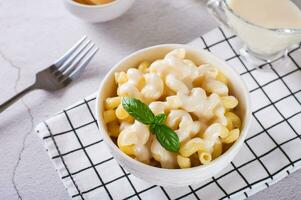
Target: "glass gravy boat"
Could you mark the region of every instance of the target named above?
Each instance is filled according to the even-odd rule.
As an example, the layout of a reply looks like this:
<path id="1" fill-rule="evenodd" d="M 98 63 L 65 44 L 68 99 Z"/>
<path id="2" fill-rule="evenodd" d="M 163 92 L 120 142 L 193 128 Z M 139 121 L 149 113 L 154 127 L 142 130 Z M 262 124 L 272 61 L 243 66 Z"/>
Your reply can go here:
<path id="1" fill-rule="evenodd" d="M 227 0 L 211 0 L 207 2 L 207 7 L 209 11 L 221 24 L 225 26 L 235 34 L 239 37 L 244 44 L 244 47 L 240 51 L 241 55 L 251 64 L 259 64 L 265 62 L 271 62 L 281 58 L 286 59 L 288 51 L 292 46 L 298 44 L 301 40 L 301 29 L 282 28 L 278 29 L 271 29 L 260 26 L 246 20 L 237 15 L 230 7 Z M 301 1 L 297 0 L 293 0 L 293 1 L 300 9 L 301 5 Z"/>

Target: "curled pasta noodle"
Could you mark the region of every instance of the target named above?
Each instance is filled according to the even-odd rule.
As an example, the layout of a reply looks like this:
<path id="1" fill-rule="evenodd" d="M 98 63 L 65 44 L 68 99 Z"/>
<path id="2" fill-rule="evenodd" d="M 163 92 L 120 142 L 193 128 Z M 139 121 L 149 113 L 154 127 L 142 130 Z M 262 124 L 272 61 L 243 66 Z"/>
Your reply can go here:
<path id="1" fill-rule="evenodd" d="M 135 145 L 140 143 L 142 144 L 146 144 L 150 134 L 147 126 L 136 120 L 135 120 L 134 124 L 130 125 L 126 127 L 121 131 L 117 142 L 119 147 L 120 146 Z"/>
<path id="2" fill-rule="evenodd" d="M 168 75 L 165 82 L 168 87 L 175 92 L 178 93 L 188 94 L 189 93 L 189 89 L 188 88 L 184 83 L 179 80 L 173 75 Z"/>
<path id="3" fill-rule="evenodd" d="M 231 109 L 235 108 L 238 104 L 238 100 L 233 96 L 225 96 L 221 98 L 222 102 L 223 102 L 223 106 L 227 109 Z"/>
<path id="4" fill-rule="evenodd" d="M 123 120 L 129 117 L 129 115 L 125 110 L 121 104 L 120 103 L 115 112 L 117 118 L 121 120 Z"/>
<path id="5" fill-rule="evenodd" d="M 220 71 L 219 71 L 217 76 L 216 79 L 217 80 L 224 83 L 224 84 L 228 85 L 229 82 L 226 76 Z"/>
<path id="6" fill-rule="evenodd" d="M 117 94 L 120 96 L 125 97 L 123 96 L 133 97 L 138 99 L 142 99 L 142 96 L 140 92 L 134 84 L 130 82 L 126 82 L 128 83 L 125 83 L 119 86 L 118 91 L 117 89 Z"/>
<path id="7" fill-rule="evenodd" d="M 222 141 L 224 143 L 225 143 L 229 144 L 234 142 L 239 138 L 240 130 L 238 129 L 234 129 L 230 131 L 227 137 L 223 138 Z"/>
<path id="8" fill-rule="evenodd" d="M 144 163 L 163 168 L 179 168 L 183 169 L 201 165 L 206 165 L 223 154 L 226 149 L 239 138 L 242 122 L 238 114 L 239 113 L 238 100 L 232 93 L 228 78 L 216 67 L 211 64 L 193 62 L 186 53 L 185 49 L 174 49 L 168 53 L 161 59 L 152 62 L 144 61 L 139 64 L 136 68 L 130 68 L 125 72 L 115 72 L 115 80 L 117 87 L 117 95 L 108 97 L 103 103 L 105 110 L 102 114 L 109 134 L 116 142 L 121 151 L 133 158 Z M 121 102 L 123 97 L 132 97 L 138 99 L 149 106 L 154 115 L 165 114 L 167 118 L 163 123 L 173 130 L 178 136 L 180 143 L 180 147 L 179 152 L 174 153 L 167 150 L 161 145 L 157 139 L 155 134 L 150 134 L 149 126 L 139 122 L 124 109 Z"/>
<path id="9" fill-rule="evenodd" d="M 221 104 L 217 106 L 215 110 L 215 114 L 217 119 L 217 122 L 223 125 L 223 126 L 227 126 L 228 122 L 227 118 L 225 116 L 225 106 L 224 108 Z"/>
<path id="10" fill-rule="evenodd" d="M 167 104 L 166 102 L 156 101 L 157 102 L 153 102 L 149 104 L 149 107 L 155 115 L 157 115 L 161 113 L 165 113 L 165 112 L 168 108 Z"/>
<path id="11" fill-rule="evenodd" d="M 214 146 L 218 141 L 220 137 L 222 138 L 226 138 L 228 135 L 228 131 L 225 127 L 218 123 L 213 123 L 215 124 L 210 125 L 206 130 L 203 135 L 203 138 L 205 146 L 206 152 L 212 153 L 214 149 Z"/>
<path id="12" fill-rule="evenodd" d="M 114 109 L 119 106 L 119 105 L 121 101 L 121 97 L 114 97 L 110 98 L 107 98 L 105 101 L 105 107 L 107 110 Z"/>
<path id="13" fill-rule="evenodd" d="M 164 60 L 157 60 L 155 61 L 150 65 L 149 70 L 150 73 L 155 73 L 157 74 L 164 80 L 167 75 L 171 73 L 172 69 L 172 66 L 168 66 L 170 65 Z"/>
<path id="14" fill-rule="evenodd" d="M 197 116 L 201 119 L 205 119 L 208 120 L 212 119 L 215 115 L 214 114 L 216 108 L 221 102 L 220 98 L 217 94 L 212 94 L 208 97 L 206 96 L 206 92 L 201 88 L 193 88 L 190 95 L 186 95 L 181 93 L 179 93 L 175 96 L 166 97 L 167 103 L 171 108 L 177 109 L 181 108 L 188 112 L 191 112 Z"/>
<path id="15" fill-rule="evenodd" d="M 184 63 L 189 66 L 191 66 L 189 67 L 194 69 L 195 68 L 197 68 L 197 67 L 193 61 L 189 59 L 184 59 L 183 62 Z"/>
<path id="16" fill-rule="evenodd" d="M 201 128 L 201 124 L 202 125 L 199 121 L 193 121 L 192 117 L 189 114 L 189 113 L 182 110 L 171 110 L 167 118 L 167 120 L 166 122 L 168 126 L 175 130 L 175 131 L 179 138 L 180 142 L 186 141 L 197 134 Z"/>
<path id="17" fill-rule="evenodd" d="M 122 149 L 123 148 L 127 148 L 131 147 L 133 148 L 133 152 L 131 151 L 136 158 L 137 159 L 143 162 L 144 162 L 148 163 L 150 159 L 150 154 L 149 149 L 146 144 L 147 144 L 150 134 L 148 127 L 140 122 L 135 120 L 134 124 L 128 126 L 123 129 L 120 133 L 117 140 L 118 147 Z"/>
<path id="18" fill-rule="evenodd" d="M 143 145 L 139 144 L 137 145 L 135 145 L 134 152 L 135 158 L 140 161 L 144 163 L 148 164 L 150 163 L 151 155 L 150 149 L 148 144 Z"/>
<path id="19" fill-rule="evenodd" d="M 128 78 L 126 73 L 124 72 L 116 72 L 115 75 L 115 80 L 118 85 L 122 84 L 128 81 Z"/>
<path id="20" fill-rule="evenodd" d="M 191 162 L 189 158 L 184 157 L 180 155 L 177 155 L 177 162 L 179 166 L 181 169 L 186 168 L 190 168 L 191 166 Z"/>
<path id="21" fill-rule="evenodd" d="M 141 93 L 145 99 L 146 99 L 149 101 L 153 101 L 157 99 L 162 95 L 164 88 L 163 82 L 160 77 L 156 74 L 152 73 L 148 73 L 144 75 L 145 81 L 145 86 L 142 88 Z"/>
<path id="22" fill-rule="evenodd" d="M 240 119 L 235 113 L 231 112 L 227 112 L 226 111 L 225 116 L 227 119 L 227 121 L 231 124 L 228 126 L 231 126 L 227 129 L 231 130 L 235 128 L 241 128 L 241 121 Z"/>
<path id="23" fill-rule="evenodd" d="M 143 73 L 142 73 L 138 70 L 134 68 L 130 68 L 127 72 L 128 82 L 132 83 L 133 84 L 138 87 L 142 85 L 143 79 Z"/>
<path id="24" fill-rule="evenodd" d="M 182 60 L 185 58 L 186 54 L 186 53 L 185 49 L 181 48 L 177 49 L 176 49 L 166 54 L 165 58 L 170 59 L 170 58 L 174 58 L 174 57 L 178 58 Z"/>
<path id="25" fill-rule="evenodd" d="M 217 158 L 218 157 L 222 154 L 223 150 L 223 146 L 220 138 L 215 144 L 213 147 L 212 158 L 213 159 Z"/>
<path id="26" fill-rule="evenodd" d="M 144 61 L 140 63 L 138 67 L 138 70 L 142 73 L 146 73 L 148 71 L 148 67 L 149 67 L 151 63 L 147 61 Z"/>
<path id="27" fill-rule="evenodd" d="M 170 107 L 175 108 L 173 109 L 182 108 L 188 112 L 192 112 L 198 110 L 202 105 L 206 99 L 207 98 L 206 93 L 202 88 L 193 88 L 190 93 L 190 94 L 187 95 L 187 94 L 178 93 L 177 95 L 168 97 L 167 96 L 166 100 Z"/>
<path id="28" fill-rule="evenodd" d="M 183 104 L 182 100 L 177 96 L 168 96 L 166 99 L 166 100 L 168 107 L 170 107 L 172 109 L 177 109 L 181 108 L 181 107 Z"/>
<path id="29" fill-rule="evenodd" d="M 153 72 L 158 74 L 161 78 L 165 79 L 167 75 L 172 75 L 178 79 L 180 81 L 182 81 L 189 86 L 193 86 L 192 85 L 193 80 L 199 76 L 199 72 L 197 67 L 191 62 L 193 61 L 189 62 L 184 60 L 186 53 L 184 49 L 177 49 L 172 51 L 165 56 L 163 60 L 159 60 L 152 63 L 149 69 L 150 72 Z"/>
<path id="30" fill-rule="evenodd" d="M 179 152 L 183 157 L 189 157 L 195 153 L 199 151 L 204 151 L 206 150 L 204 140 L 200 139 L 202 138 L 195 137 L 185 143 L 181 145 Z"/>
<path id="31" fill-rule="evenodd" d="M 163 94 L 164 86 L 163 82 L 160 77 L 160 76 L 154 73 L 150 73 L 142 74 L 139 70 L 130 68 L 127 73 L 127 81 L 119 85 L 117 92 L 118 96 L 127 96 L 132 97 L 149 102 L 153 101 L 157 99 Z"/>
<path id="32" fill-rule="evenodd" d="M 160 145 L 160 144 L 156 138 L 154 138 L 152 143 L 151 146 L 151 153 L 153 157 L 156 161 L 160 162 L 161 166 L 164 168 L 176 168 L 177 164 L 177 161 L 176 154 L 168 151 Z"/>
<path id="33" fill-rule="evenodd" d="M 176 77 L 180 79 L 180 80 L 187 81 L 195 79 L 199 74 L 198 69 L 194 66 L 196 65 L 191 65 L 191 62 L 188 63 L 187 61 L 185 62 L 184 60 L 186 53 L 184 49 L 177 49 L 173 51 L 172 51 L 165 56 L 165 60 L 172 66 L 174 66 L 174 68 L 176 68 L 174 72 L 176 73 Z"/>
<path id="34" fill-rule="evenodd" d="M 223 96 L 227 96 L 228 94 L 228 89 L 227 85 L 220 81 L 213 79 L 208 79 L 205 81 L 203 81 L 203 85 L 202 86 L 207 92 L 212 93 L 219 94 L 217 95 Z"/>
<path id="35" fill-rule="evenodd" d="M 199 74 L 203 76 L 207 79 L 216 79 L 216 76 L 217 78 L 219 72 L 218 72 L 217 68 L 213 67 L 212 65 L 206 64 L 205 65 L 201 65 L 198 70 L 199 70 Z"/>
<path id="36" fill-rule="evenodd" d="M 142 99 L 142 96 L 139 90 L 139 86 L 140 88 L 143 84 L 143 79 L 144 81 L 143 75 L 141 72 L 136 69 L 132 68 L 130 68 L 127 72 L 127 81 L 123 83 L 120 84 L 117 90 L 118 97 L 119 96 L 126 96 L 133 97 L 138 99 Z"/>

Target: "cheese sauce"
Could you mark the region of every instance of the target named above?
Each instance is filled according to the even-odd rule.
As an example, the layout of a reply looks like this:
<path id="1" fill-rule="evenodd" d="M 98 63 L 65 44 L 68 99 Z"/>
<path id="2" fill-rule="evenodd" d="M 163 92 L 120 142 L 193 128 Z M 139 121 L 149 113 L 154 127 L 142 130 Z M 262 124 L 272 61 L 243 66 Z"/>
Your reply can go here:
<path id="1" fill-rule="evenodd" d="M 301 28 L 301 10 L 292 1 L 288 0 L 228 0 L 228 4 L 232 9 L 235 13 L 244 19 L 257 25 L 262 26 L 268 28 Z"/>

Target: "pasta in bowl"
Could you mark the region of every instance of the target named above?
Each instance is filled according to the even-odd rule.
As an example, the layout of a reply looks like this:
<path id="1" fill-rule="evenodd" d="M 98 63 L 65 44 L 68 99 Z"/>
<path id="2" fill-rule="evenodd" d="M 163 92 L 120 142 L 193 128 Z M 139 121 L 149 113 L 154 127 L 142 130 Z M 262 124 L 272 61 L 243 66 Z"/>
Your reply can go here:
<path id="1" fill-rule="evenodd" d="M 248 130 L 250 118 L 250 109 L 248 92 L 239 76 L 225 63 L 208 52 L 183 45 L 160 45 L 141 50 L 125 58 L 112 69 L 105 78 L 100 88 L 97 99 L 98 124 L 105 140 L 117 161 L 133 174 L 151 183 L 166 186 L 179 186 L 198 183 L 216 174 L 229 164 L 241 146 Z"/>

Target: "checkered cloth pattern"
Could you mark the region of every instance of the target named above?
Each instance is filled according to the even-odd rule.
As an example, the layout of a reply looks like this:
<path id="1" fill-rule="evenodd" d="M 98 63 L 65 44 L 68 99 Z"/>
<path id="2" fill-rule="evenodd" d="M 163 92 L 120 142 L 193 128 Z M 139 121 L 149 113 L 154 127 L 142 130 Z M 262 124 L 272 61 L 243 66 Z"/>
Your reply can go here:
<path id="1" fill-rule="evenodd" d="M 181 188 L 173 188 L 151 185 L 137 178 L 128 172 L 115 161 L 104 143 L 96 122 L 94 110 L 95 94 L 61 112 L 37 126 L 37 132 L 43 143 L 64 185 L 67 189 L 72 199 L 84 199 L 88 200 L 97 199 L 209 199 L 244 199 L 253 194 L 268 187 L 301 167 L 301 73 L 301 50 L 299 46 L 291 50 L 288 56 L 290 63 L 284 67 L 280 60 L 270 63 L 262 63 L 260 71 L 244 62 L 239 54 L 240 43 L 237 37 L 220 28 L 218 28 L 198 38 L 188 45 L 205 49 L 225 60 L 238 72 L 246 83 L 251 95 L 253 116 L 251 128 L 240 152 L 226 169 L 214 177 L 198 185 L 193 185 Z"/>

